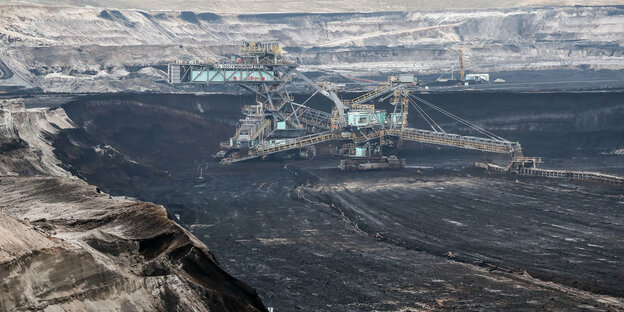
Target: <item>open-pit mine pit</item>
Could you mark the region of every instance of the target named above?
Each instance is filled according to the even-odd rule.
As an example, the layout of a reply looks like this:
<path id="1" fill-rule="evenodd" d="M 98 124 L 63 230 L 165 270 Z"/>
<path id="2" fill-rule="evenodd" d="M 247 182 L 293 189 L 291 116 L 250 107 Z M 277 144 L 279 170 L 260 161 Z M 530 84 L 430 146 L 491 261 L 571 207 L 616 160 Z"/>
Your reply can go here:
<path id="1" fill-rule="evenodd" d="M 572 311 L 624 311 L 624 122 L 624 8 L 609 1 L 591 1 L 592 6 L 573 6 L 576 1 L 476 1 L 472 7 L 454 0 L 436 3 L 363 1 L 356 7 L 349 1 L 300 3 L 286 0 L 273 10 L 266 5 L 272 0 L 246 1 L 238 9 L 229 2 L 191 0 L 173 7 L 168 1 L 31 1 L 0 3 L 0 311 Z"/>

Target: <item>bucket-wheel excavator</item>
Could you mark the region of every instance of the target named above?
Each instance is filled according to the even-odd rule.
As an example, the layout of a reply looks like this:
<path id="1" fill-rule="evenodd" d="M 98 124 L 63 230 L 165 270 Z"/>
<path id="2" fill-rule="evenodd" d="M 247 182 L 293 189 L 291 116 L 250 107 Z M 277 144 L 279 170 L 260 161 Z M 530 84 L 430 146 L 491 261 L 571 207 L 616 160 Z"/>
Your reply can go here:
<path id="1" fill-rule="evenodd" d="M 229 140 L 220 144 L 221 150 L 217 155 L 222 164 L 231 164 L 252 159 L 263 158 L 280 153 L 305 157 L 315 153 L 315 145 L 332 141 L 335 146 L 333 153 L 344 156 L 339 166 L 342 170 L 365 170 L 404 167 L 404 160 L 386 154 L 399 148 L 407 141 L 511 155 L 513 160 L 509 170 L 520 169 L 515 167 L 535 167 L 536 163 L 522 156 L 522 149 L 519 143 L 506 140 L 423 99 L 415 94 L 416 82 L 413 75 L 390 76 L 381 86 L 352 99 L 341 99 L 338 94 L 341 86 L 328 82 L 314 82 L 297 69 L 297 64 L 284 57 L 279 43 L 274 41 L 245 42 L 238 53 L 214 62 L 202 63 L 178 62 L 169 64 L 169 82 L 174 83 L 196 83 L 236 85 L 256 95 L 255 103 L 241 108 L 245 118 L 240 119 L 236 132 Z M 456 121 L 479 135 L 469 136 L 446 132 L 427 112 L 432 110 Z M 314 91 L 308 99 L 298 104 L 286 88 L 295 79 L 301 80 Z M 311 98 L 318 95 L 326 97 L 333 102 L 333 110 L 328 112 L 312 108 L 307 105 Z M 407 119 L 410 106 L 425 122 L 429 129 L 410 128 Z M 391 110 L 379 109 L 375 104 L 390 98 Z"/>

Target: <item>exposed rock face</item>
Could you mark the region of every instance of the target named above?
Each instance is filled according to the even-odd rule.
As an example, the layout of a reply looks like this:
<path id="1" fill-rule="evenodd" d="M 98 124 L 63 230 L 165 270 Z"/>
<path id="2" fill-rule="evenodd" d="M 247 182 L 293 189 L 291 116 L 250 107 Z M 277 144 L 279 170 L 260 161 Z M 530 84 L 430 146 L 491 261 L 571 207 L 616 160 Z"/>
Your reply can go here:
<path id="1" fill-rule="evenodd" d="M 205 245 L 170 219 L 164 207 L 144 202 L 114 198 L 76 178 L 60 167 L 60 162 L 54 156 L 49 137 L 73 126 L 63 109 L 49 110 L 25 110 L 23 102 L 18 99 L 0 101 L 0 311 L 46 310 L 51 311 L 266 311 L 256 291 L 226 273 Z"/>
<path id="2" fill-rule="evenodd" d="M 423 74 L 447 72 L 454 66 L 457 70 L 458 48 L 462 47 L 466 55 L 466 66 L 473 71 L 502 71 L 560 69 L 598 69 L 619 70 L 623 68 L 624 42 L 624 9 L 618 6 L 602 7 L 560 7 L 488 9 L 478 11 L 345 13 L 221 14 L 184 11 L 150 11 L 16 5 L 0 6 L 0 39 L 5 42 L 0 51 L 0 58 L 14 71 L 27 80 L 48 91 L 75 91 L 98 92 L 126 90 L 141 91 L 173 91 L 172 87 L 165 83 L 165 66 L 170 60 L 183 59 L 205 61 L 225 52 L 234 52 L 241 41 L 273 38 L 281 41 L 290 55 L 310 70 L 330 70 L 354 74 L 386 73 L 407 71 Z"/>
<path id="3" fill-rule="evenodd" d="M 416 0 L 404 0 L 400 1 L 388 0 L 332 0 L 330 6 L 326 1 L 272 0 L 245 0 L 233 1 L 211 0 L 188 0 L 181 2 L 177 2 L 165 0 L 27 0 L 23 2 L 60 5 L 87 6 L 110 8 L 153 10 L 197 10 L 223 13 L 240 12 L 266 13 L 285 12 L 355 12 L 401 11 L 410 10 L 442 10 L 450 8 L 462 9 L 505 8 L 525 6 L 548 5 L 560 6 L 565 5 L 598 5 L 619 4 L 618 0 L 473 0 L 468 2 L 459 0 L 440 0 L 436 1 Z"/>
<path id="4" fill-rule="evenodd" d="M 54 155 L 52 146 L 49 140 L 51 135 L 57 134 L 62 129 L 68 129 L 74 127 L 63 109 L 48 110 L 44 109 L 38 109 L 26 110 L 22 99 L 6 99 L 0 101 L 0 175 L 26 175 L 41 174 L 57 176 L 70 176 L 72 175 L 60 167 L 60 162 Z"/>
<path id="5" fill-rule="evenodd" d="M 99 307 L 107 310 L 162 311 L 257 311 L 264 309 L 254 290 L 230 276 L 221 268 L 212 254 L 202 243 L 168 218 L 164 208 L 153 204 L 120 199 L 113 199 L 78 179 L 47 177 L 0 177 L 0 193 L 4 194 L 0 207 L 0 247 L 0 310 L 25 310 L 40 309 L 81 311 Z"/>

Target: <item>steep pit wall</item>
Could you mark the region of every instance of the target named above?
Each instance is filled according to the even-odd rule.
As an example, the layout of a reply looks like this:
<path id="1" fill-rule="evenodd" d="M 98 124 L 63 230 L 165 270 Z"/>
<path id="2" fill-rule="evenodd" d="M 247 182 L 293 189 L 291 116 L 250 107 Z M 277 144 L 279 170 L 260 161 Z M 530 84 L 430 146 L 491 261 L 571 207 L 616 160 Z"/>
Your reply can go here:
<path id="1" fill-rule="evenodd" d="M 91 309 L 149 311 L 262 311 L 266 310 L 253 289 L 232 277 L 220 267 L 213 254 L 200 241 L 169 219 L 165 208 L 153 204 L 120 199 L 113 199 L 78 179 L 49 177 L 0 177 L 0 193 L 4 195 L 0 207 L 0 230 L 3 234 L 0 239 L 0 310 L 60 309 L 70 311 L 78 311 Z"/>
<path id="2" fill-rule="evenodd" d="M 54 155 L 51 138 L 62 130 L 73 128 L 72 122 L 62 109 L 36 109 L 26 110 L 22 99 L 0 99 L 0 175 L 32 175 L 36 174 L 58 176 L 71 176 L 70 173 L 61 168 L 61 163 Z"/>
<path id="3" fill-rule="evenodd" d="M 589 70 L 622 70 L 624 9 L 617 6 L 591 7 L 540 7 L 463 11 L 339 13 L 221 14 L 199 12 L 120 10 L 89 8 L 6 5 L 0 7 L 0 36 L 10 43 L 0 51 L 0 58 L 12 70 L 47 91 L 66 92 L 158 91 L 167 92 L 175 90 L 165 82 L 165 65 L 172 60 L 188 60 L 205 62 L 223 53 L 234 53 L 243 40 L 278 39 L 288 55 L 304 66 L 304 70 L 322 70 L 333 73 L 337 71 L 360 75 L 413 72 L 417 75 L 447 73 L 453 68 L 458 69 L 458 48 L 464 48 L 466 68 L 473 73 L 482 71 Z"/>
<path id="4" fill-rule="evenodd" d="M 154 311 L 266 311 L 255 290 L 225 272 L 207 247 L 191 234 L 170 219 L 164 207 L 134 200 L 113 198 L 72 175 L 56 156 L 52 142 L 64 132 L 77 130 L 63 109 L 25 109 L 23 99 L 2 99 L 0 106 L 0 311 L 48 310 L 79 311 L 91 310 Z M 151 173 L 149 168 L 134 163 L 126 156 L 105 145 L 86 146 L 86 148 L 111 160 L 111 166 Z M 69 141 L 74 148 L 84 148 L 79 141 Z M 92 166 L 99 167 L 104 163 L 96 162 Z M 163 172 L 155 170 L 157 176 Z"/>

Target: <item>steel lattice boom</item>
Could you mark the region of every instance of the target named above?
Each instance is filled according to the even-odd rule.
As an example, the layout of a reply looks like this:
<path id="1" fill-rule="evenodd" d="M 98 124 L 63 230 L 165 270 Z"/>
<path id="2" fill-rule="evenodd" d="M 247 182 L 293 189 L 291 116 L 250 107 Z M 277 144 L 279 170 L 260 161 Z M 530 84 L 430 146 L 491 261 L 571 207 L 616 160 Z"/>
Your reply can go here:
<path id="1" fill-rule="evenodd" d="M 220 62 L 196 63 L 173 63 L 169 65 L 169 79 L 171 83 L 216 83 L 237 85 L 256 94 L 256 104 L 243 107 L 244 118 L 240 120 L 238 129 L 228 142 L 221 143 L 222 150 L 218 155 L 222 158 L 222 163 L 232 163 L 287 152 L 306 151 L 318 144 L 332 141 L 342 145 L 335 152 L 355 161 L 370 161 L 381 156 L 389 150 L 396 150 L 405 141 L 410 141 L 470 150 L 513 155 L 516 159 L 522 155 L 521 145 L 517 142 L 508 141 L 441 108 L 409 92 L 416 82 L 413 75 L 389 76 L 386 84 L 350 100 L 343 100 L 337 95 L 340 87 L 328 82 L 316 83 L 297 70 L 297 64 L 289 61 L 283 57 L 281 48 L 276 41 L 261 42 L 247 42 L 239 49 L 239 54 L 224 58 Z M 457 121 L 483 137 L 448 133 L 430 116 L 432 112 Z M 315 90 L 314 94 L 303 103 L 296 103 L 286 88 L 293 79 L 300 79 Z M 333 112 L 326 112 L 311 108 L 305 104 L 318 93 L 334 102 Z M 429 126 L 431 130 L 409 128 L 407 120 L 410 104 Z M 392 112 L 376 108 L 374 101 L 382 101 L 391 97 Z"/>

